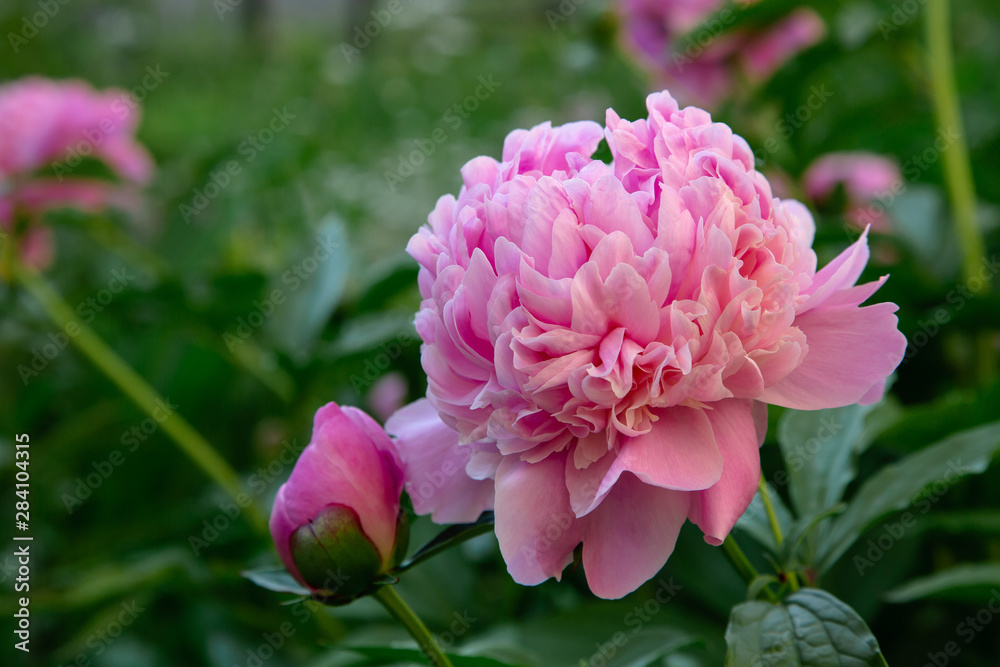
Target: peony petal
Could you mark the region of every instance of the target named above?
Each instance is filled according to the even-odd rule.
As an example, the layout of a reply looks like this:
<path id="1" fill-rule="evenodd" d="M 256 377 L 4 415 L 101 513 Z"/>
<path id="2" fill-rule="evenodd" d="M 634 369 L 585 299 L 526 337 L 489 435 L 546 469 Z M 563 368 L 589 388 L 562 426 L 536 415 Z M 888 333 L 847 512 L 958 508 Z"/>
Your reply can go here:
<path id="1" fill-rule="evenodd" d="M 861 308 L 845 306 L 817 309 L 795 319 L 796 324 L 806 335 L 808 351 L 802 364 L 774 386 L 766 388 L 758 399 L 768 403 L 796 409 L 810 410 L 839 407 L 856 403 L 867 397 L 874 386 L 882 384 L 901 362 L 906 348 L 906 338 L 897 330 L 896 304 L 881 303 Z"/>
<path id="2" fill-rule="evenodd" d="M 602 489 L 607 488 L 616 481 L 622 472 L 629 471 L 645 483 L 664 488 L 687 491 L 705 489 L 716 483 L 722 474 L 724 462 L 714 436 L 710 419 L 705 410 L 680 406 L 659 410 L 651 431 L 644 435 L 625 439 L 617 457 L 602 485 Z"/>
<path id="3" fill-rule="evenodd" d="M 501 552 L 513 579 L 523 585 L 536 585 L 551 577 L 560 579 L 562 571 L 572 560 L 572 553 L 583 538 L 583 528 L 572 513 L 564 481 L 565 454 L 556 454 L 536 463 L 526 463 L 513 456 L 505 457 L 497 470 L 496 485 L 496 521 L 495 528 Z"/>
<path id="4" fill-rule="evenodd" d="M 405 469 L 406 488 L 418 515 L 430 514 L 433 521 L 440 524 L 467 523 L 475 520 L 484 511 L 493 508 L 493 480 L 472 480 L 466 473 L 466 467 L 474 452 L 473 445 L 459 445 L 459 435 L 442 421 L 438 413 L 427 399 L 421 399 L 399 410 L 386 422 L 386 430 L 396 438 L 396 444 Z"/>
<path id="5" fill-rule="evenodd" d="M 689 518 L 705 532 L 705 541 L 717 546 L 723 541 L 751 501 L 759 485 L 760 475 L 759 447 L 767 428 L 760 429 L 760 410 L 752 405 L 752 400 L 730 399 L 711 404 L 713 409 L 707 411 L 723 460 L 723 468 L 720 480 L 708 489 L 691 494 L 691 505 Z"/>
<path id="6" fill-rule="evenodd" d="M 836 292 L 854 286 L 861 274 L 869 258 L 869 251 L 867 243 L 867 228 L 858 240 L 816 274 L 811 286 L 803 293 L 809 297 L 796 309 L 796 315 L 800 316 L 812 309 L 821 305 Z"/>
<path id="7" fill-rule="evenodd" d="M 631 592 L 653 576 L 664 566 L 674 547 L 680 530 L 686 519 L 690 494 L 653 487 L 643 483 L 630 474 L 625 474 L 618 482 L 599 507 L 582 521 L 585 525 L 582 558 L 589 586 L 594 594 L 604 599 L 618 599 Z"/>

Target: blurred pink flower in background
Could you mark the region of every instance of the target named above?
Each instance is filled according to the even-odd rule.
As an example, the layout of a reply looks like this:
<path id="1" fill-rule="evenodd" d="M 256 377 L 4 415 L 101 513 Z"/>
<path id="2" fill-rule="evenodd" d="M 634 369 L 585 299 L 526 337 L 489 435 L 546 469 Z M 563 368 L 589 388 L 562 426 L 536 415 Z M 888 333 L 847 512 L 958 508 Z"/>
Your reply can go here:
<path id="1" fill-rule="evenodd" d="M 749 40 L 742 50 L 742 62 L 747 74 L 756 79 L 763 80 L 769 78 L 785 63 L 796 55 L 820 42 L 825 35 L 826 27 L 821 17 L 813 9 L 801 8 L 794 11 L 764 33 Z"/>
<path id="2" fill-rule="evenodd" d="M 726 6 L 723 0 L 619 0 L 619 11 L 622 17 L 624 42 L 627 49 L 654 74 L 656 87 L 669 87 L 679 99 L 712 109 L 733 93 L 741 74 L 755 81 L 766 80 L 792 57 L 821 41 L 826 31 L 825 24 L 817 13 L 807 7 L 796 10 L 768 29 L 757 32 L 741 29 L 725 31 L 733 19 L 715 16 Z M 753 5 L 757 0 L 744 0 L 737 5 Z M 728 15 L 734 17 L 738 7 Z"/>
<path id="3" fill-rule="evenodd" d="M 134 138 L 140 114 L 136 101 L 125 92 L 116 90 L 97 91 L 83 81 L 54 81 L 38 77 L 29 77 L 0 86 L 0 226 L 9 232 L 20 215 L 27 219 L 29 228 L 15 231 L 20 235 L 21 260 L 35 267 L 43 267 L 52 261 L 51 233 L 37 224 L 45 210 L 66 206 L 95 212 L 108 206 L 129 204 L 128 194 L 111 182 L 88 177 L 76 177 L 74 172 L 85 157 L 100 160 L 120 179 L 143 185 L 152 177 L 153 164 L 149 154 Z"/>
<path id="4" fill-rule="evenodd" d="M 862 230 L 870 224 L 874 230 L 885 232 L 890 229 L 890 219 L 882 206 L 876 207 L 870 206 L 873 202 L 893 192 L 902 182 L 902 175 L 896 162 L 883 156 L 867 152 L 834 152 L 823 155 L 810 164 L 803 176 L 803 186 L 806 193 L 813 201 L 822 202 L 830 197 L 839 185 L 843 185 L 847 200 L 846 219 Z"/>
<path id="5" fill-rule="evenodd" d="M 372 386 L 367 397 L 373 413 L 378 419 L 384 422 L 388 418 L 405 403 L 409 389 L 407 379 L 402 373 L 394 371 L 386 374 L 379 378 Z"/>
<path id="6" fill-rule="evenodd" d="M 662 568 L 686 519 L 698 524 L 710 544 L 720 545 L 754 495 L 760 478 L 759 448 L 766 426 L 766 403 L 804 410 L 879 401 L 887 378 L 902 359 L 906 341 L 897 329 L 894 303 L 860 307 L 886 279 L 854 286 L 869 258 L 865 235 L 818 273 L 813 249 L 814 222 L 804 205 L 774 197 L 746 142 L 700 108 L 680 108 L 668 93 L 648 97 L 649 118 L 629 123 L 608 110 L 606 129 L 591 121 L 514 131 L 506 137 L 501 161 L 477 157 L 463 167 L 459 197 L 443 196 L 407 249 L 420 264 L 419 285 L 424 300 L 416 319 L 428 385 L 427 398 L 400 410 L 386 426 L 397 442 L 414 508 L 440 522 L 472 520 L 482 510 L 494 508 L 500 549 L 514 580 L 529 586 L 560 575 L 582 541 L 582 561 L 591 590 L 603 598 L 620 598 Z M 590 158 L 603 137 L 614 159 L 611 165 Z"/>

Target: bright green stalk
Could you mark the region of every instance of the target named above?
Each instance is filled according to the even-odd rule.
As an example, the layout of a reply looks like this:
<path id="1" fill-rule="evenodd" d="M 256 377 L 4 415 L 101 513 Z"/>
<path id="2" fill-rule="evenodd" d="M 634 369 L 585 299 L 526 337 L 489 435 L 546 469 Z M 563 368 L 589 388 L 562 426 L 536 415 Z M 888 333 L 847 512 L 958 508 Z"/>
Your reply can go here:
<path id="1" fill-rule="evenodd" d="M 433 636 L 423 622 L 398 594 L 391 585 L 381 586 L 372 596 L 383 605 L 390 614 L 400 622 L 417 642 L 420 648 L 435 667 L 453 667 L 451 661 L 438 645 Z"/>
<path id="2" fill-rule="evenodd" d="M 75 331 L 69 338 L 81 351 L 141 409 L 152 416 L 166 402 L 92 330 L 76 318 L 71 308 L 38 274 L 14 262 L 14 277 L 40 304 L 55 324 L 68 333 Z M 204 438 L 179 415 L 174 413 L 161 423 L 163 429 L 196 464 L 235 499 L 244 494 L 243 486 L 235 472 Z M 266 533 L 266 522 L 254 505 L 247 507 L 248 520 L 262 533 Z"/>

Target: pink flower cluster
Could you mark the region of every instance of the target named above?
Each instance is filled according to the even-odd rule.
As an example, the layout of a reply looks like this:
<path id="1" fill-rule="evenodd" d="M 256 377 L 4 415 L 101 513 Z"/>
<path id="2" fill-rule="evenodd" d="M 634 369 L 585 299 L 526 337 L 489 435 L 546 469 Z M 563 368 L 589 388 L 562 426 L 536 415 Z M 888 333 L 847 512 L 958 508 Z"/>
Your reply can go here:
<path id="1" fill-rule="evenodd" d="M 133 137 L 140 117 L 136 103 L 123 92 L 112 90 L 99 92 L 80 81 L 57 82 L 37 77 L 31 77 L 0 86 L 0 227 L 10 230 L 19 216 L 27 219 L 29 228 L 20 232 L 20 252 L 22 261 L 40 268 L 52 261 L 50 232 L 36 224 L 45 210 L 63 206 L 73 206 L 87 210 L 99 210 L 113 201 L 117 191 L 107 182 L 86 178 L 67 178 L 86 156 L 101 160 L 121 179 L 144 184 L 152 175 L 153 165 L 148 153 Z"/>
<path id="2" fill-rule="evenodd" d="M 629 122 L 609 110 L 605 126 L 584 122 L 514 131 L 506 138 L 501 161 L 479 156 L 465 165 L 459 197 L 443 196 L 407 249 L 420 264 L 419 287 L 424 300 L 416 320 L 428 382 L 427 398 L 402 409 L 389 420 L 386 430 L 395 435 L 414 509 L 438 522 L 463 522 L 494 508 L 501 552 L 515 581 L 531 585 L 560 575 L 580 543 L 588 583 L 597 596 L 617 598 L 633 590 L 664 566 L 684 521 L 696 523 L 710 544 L 720 544 L 753 497 L 760 477 L 759 448 L 766 425 L 766 403 L 811 410 L 879 400 L 906 347 L 890 302 L 861 307 L 887 278 L 855 286 L 869 258 L 866 234 L 820 271 L 811 246 L 815 225 L 804 205 L 774 197 L 745 141 L 697 107 L 680 108 L 668 93 L 648 96 L 648 118 Z M 590 158 L 603 137 L 611 150 L 612 164 Z"/>
<path id="3" fill-rule="evenodd" d="M 657 84 L 669 88 L 682 99 L 712 109 L 733 92 L 742 75 L 753 81 L 767 80 L 786 62 L 800 52 L 818 43 L 826 33 L 825 23 L 816 12 L 806 7 L 796 10 L 765 30 L 756 32 L 745 29 L 726 31 L 740 5 L 752 5 L 758 0 L 738 0 L 737 9 L 724 11 L 724 0 L 620 0 L 619 9 L 623 23 L 625 46 L 657 77 Z"/>

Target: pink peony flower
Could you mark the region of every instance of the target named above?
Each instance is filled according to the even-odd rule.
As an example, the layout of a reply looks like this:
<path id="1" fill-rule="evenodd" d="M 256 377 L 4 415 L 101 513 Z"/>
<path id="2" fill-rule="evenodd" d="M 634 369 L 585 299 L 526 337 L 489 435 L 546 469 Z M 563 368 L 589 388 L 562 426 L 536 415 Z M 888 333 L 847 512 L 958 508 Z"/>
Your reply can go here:
<path id="1" fill-rule="evenodd" d="M 653 73 L 658 83 L 670 88 L 680 97 L 705 107 L 715 107 L 737 87 L 741 71 L 755 81 L 767 80 L 791 58 L 820 41 L 825 36 L 825 23 L 813 10 L 806 8 L 796 10 L 768 29 L 757 33 L 744 29 L 723 32 L 733 19 L 715 15 L 725 8 L 724 0 L 620 0 L 619 9 L 622 19 L 625 48 Z M 732 14 L 739 11 L 739 5 L 752 5 L 758 0 L 739 0 Z"/>
<path id="2" fill-rule="evenodd" d="M 844 216 L 854 225 L 863 229 L 869 225 L 880 231 L 887 231 L 891 223 L 883 207 L 871 207 L 872 202 L 893 192 L 902 182 L 902 176 L 896 163 L 888 158 L 872 153 L 859 151 L 827 153 L 810 164 L 803 176 L 804 189 L 809 197 L 820 202 L 830 197 L 838 185 L 843 185 L 848 201 L 848 208 Z"/>
<path id="3" fill-rule="evenodd" d="M 48 234 L 36 225 L 44 211 L 63 206 L 74 206 L 88 210 L 99 210 L 119 201 L 121 194 L 112 184 L 89 178 L 76 178 L 72 172 L 86 156 L 101 160 L 123 180 L 146 184 L 152 175 L 152 162 L 146 150 L 135 141 L 134 134 L 140 117 L 136 104 L 125 92 L 112 90 L 97 92 L 81 81 L 56 82 L 38 77 L 31 77 L 0 86 L 0 228 L 12 229 L 16 215 L 24 215 L 31 226 L 20 241 L 22 260 L 40 268 L 48 264 L 53 254 Z M 38 175 L 39 171 L 50 171 L 52 175 Z"/>
<path id="4" fill-rule="evenodd" d="M 529 586 L 560 575 L 579 543 L 589 587 L 600 597 L 620 598 L 662 568 L 686 519 L 699 526 L 710 544 L 720 545 L 754 495 L 760 476 L 759 452 L 769 403 L 804 410 L 878 401 L 886 379 L 902 359 L 906 341 L 897 329 L 894 303 L 860 307 L 886 279 L 855 287 L 869 254 L 864 236 L 818 273 L 811 244 L 815 225 L 804 205 L 774 198 L 746 142 L 699 108 L 682 108 L 665 92 L 648 96 L 649 118 L 628 123 L 609 109 L 605 129 L 591 121 L 513 131 L 506 139 L 501 161 L 479 156 L 465 165 L 459 197 L 443 196 L 407 249 L 420 264 L 419 285 L 424 300 L 416 320 L 428 382 L 427 399 L 402 410 L 388 422 L 406 467 L 407 485 L 416 509 L 438 521 L 465 520 L 492 506 L 502 554 L 515 581 Z M 611 147 L 612 165 L 590 159 L 603 135 Z M 463 462 L 453 474 L 434 475 Z"/>
<path id="5" fill-rule="evenodd" d="M 346 602 L 368 591 L 375 580 L 396 565 L 406 548 L 407 523 L 400 513 L 399 501 L 403 486 L 401 465 L 390 439 L 379 425 L 362 411 L 329 403 L 316 413 L 312 441 L 303 451 L 288 480 L 277 492 L 270 520 L 270 532 L 284 565 L 298 581 L 315 591 L 323 591 L 329 598 Z"/>

